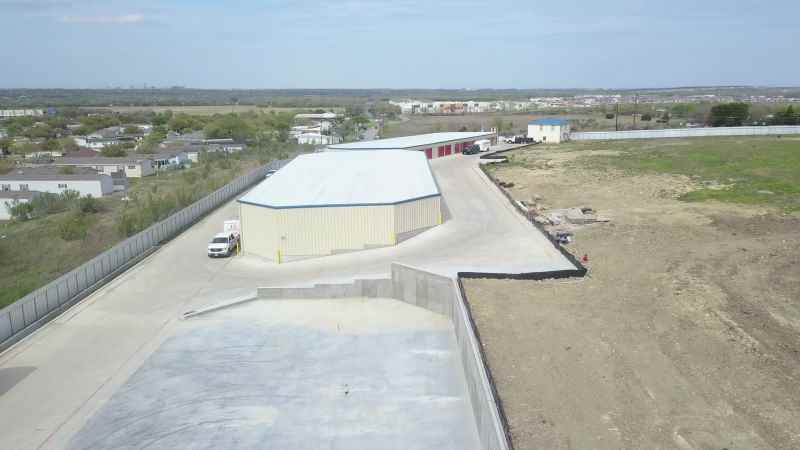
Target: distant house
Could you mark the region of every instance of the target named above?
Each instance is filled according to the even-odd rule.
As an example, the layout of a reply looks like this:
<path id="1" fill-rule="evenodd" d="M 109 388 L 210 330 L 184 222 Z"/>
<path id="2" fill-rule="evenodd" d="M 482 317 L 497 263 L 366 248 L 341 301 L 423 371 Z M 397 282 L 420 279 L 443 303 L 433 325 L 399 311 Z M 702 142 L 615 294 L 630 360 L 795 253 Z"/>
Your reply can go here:
<path id="1" fill-rule="evenodd" d="M 530 121 L 528 125 L 528 137 L 533 139 L 539 142 L 556 144 L 565 141 L 569 141 L 570 125 L 567 120 L 556 118 L 543 118 Z"/>
<path id="2" fill-rule="evenodd" d="M 318 145 L 328 145 L 337 144 L 341 142 L 341 138 L 337 136 L 331 135 L 327 135 L 319 133 L 312 132 L 297 134 L 297 141 L 299 144 Z"/>
<path id="3" fill-rule="evenodd" d="M 0 221 L 11 220 L 10 208 L 23 203 L 27 203 L 40 194 L 39 192 L 33 191 L 28 191 L 24 192 L 18 191 L 0 191 Z"/>
<path id="4" fill-rule="evenodd" d="M 295 119 L 300 120 L 337 120 L 340 116 L 339 114 L 328 112 L 324 113 L 303 113 L 295 115 Z"/>
<path id="5" fill-rule="evenodd" d="M 205 138 L 203 132 L 193 132 L 184 134 L 171 133 L 167 138 L 160 146 L 166 152 L 184 152 L 189 162 L 199 162 L 201 153 L 214 153 L 218 152 L 231 153 L 241 152 L 247 148 L 246 143 L 238 142 L 231 138 L 209 139 Z"/>
<path id="6" fill-rule="evenodd" d="M 73 139 L 78 146 L 97 150 L 101 150 L 106 147 L 120 144 L 127 141 L 119 137 L 108 137 L 108 138 L 96 135 L 90 135 L 88 136 L 74 136 Z"/>
<path id="7" fill-rule="evenodd" d="M 150 154 L 137 154 L 132 156 L 136 158 L 147 159 L 152 160 L 153 167 L 156 171 L 171 168 L 176 168 L 182 166 L 183 164 L 191 162 L 185 151 L 169 151 L 165 152 Z"/>
<path id="8" fill-rule="evenodd" d="M 46 160 L 53 160 L 51 159 L 62 157 L 63 153 L 59 151 L 35 151 L 37 152 L 32 152 L 25 155 L 25 159 Z"/>
<path id="9" fill-rule="evenodd" d="M 60 194 L 68 190 L 76 191 L 82 196 L 91 195 L 95 197 L 99 197 L 112 194 L 115 190 L 111 175 L 98 173 L 90 170 L 86 170 L 71 174 L 61 173 L 53 167 L 39 167 L 37 168 L 19 168 L 0 176 L 0 191 L 7 191 L 26 192 L 35 191 Z"/>
<path id="10" fill-rule="evenodd" d="M 102 173 L 110 175 L 119 172 L 124 173 L 125 177 L 138 178 L 154 175 L 155 171 L 154 162 L 152 158 L 144 157 L 87 157 L 65 157 L 54 162 L 54 166 L 67 166 L 83 168 L 90 168 Z"/>

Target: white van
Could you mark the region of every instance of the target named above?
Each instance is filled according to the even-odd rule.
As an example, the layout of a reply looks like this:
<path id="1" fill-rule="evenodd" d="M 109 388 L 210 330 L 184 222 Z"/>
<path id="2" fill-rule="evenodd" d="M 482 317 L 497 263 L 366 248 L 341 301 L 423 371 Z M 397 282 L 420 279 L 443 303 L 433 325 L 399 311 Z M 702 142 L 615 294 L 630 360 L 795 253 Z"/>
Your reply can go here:
<path id="1" fill-rule="evenodd" d="M 486 139 L 482 140 L 475 141 L 475 145 L 478 145 L 481 152 L 485 152 L 490 150 L 491 142 L 490 140 Z"/>

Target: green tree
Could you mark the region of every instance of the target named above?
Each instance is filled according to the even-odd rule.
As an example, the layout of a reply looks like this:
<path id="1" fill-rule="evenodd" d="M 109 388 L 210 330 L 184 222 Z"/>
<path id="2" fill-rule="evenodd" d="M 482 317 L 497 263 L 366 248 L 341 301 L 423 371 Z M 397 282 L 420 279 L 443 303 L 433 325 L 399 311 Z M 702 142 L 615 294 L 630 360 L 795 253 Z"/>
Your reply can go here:
<path id="1" fill-rule="evenodd" d="M 125 147 L 119 144 L 115 144 L 113 145 L 105 146 L 100 152 L 102 156 L 109 157 L 123 157 L 127 155 L 127 151 L 126 151 Z"/>
<path id="2" fill-rule="evenodd" d="M 652 115 L 649 113 L 645 113 L 641 115 L 641 120 L 644 121 L 651 121 L 652 119 Z"/>
<path id="3" fill-rule="evenodd" d="M 210 122 L 205 126 L 204 131 L 206 137 L 210 139 L 231 138 L 240 141 L 244 141 L 250 138 L 254 131 L 252 126 L 241 117 L 239 115 L 231 113 L 232 114 L 218 115 L 213 116 Z"/>
<path id="4" fill-rule="evenodd" d="M 730 126 L 734 127 L 741 126 L 746 122 L 749 117 L 750 105 L 745 103 L 730 103 L 717 105 L 712 107 L 707 121 L 711 126 L 715 127 Z"/>
<path id="5" fill-rule="evenodd" d="M 67 137 L 59 140 L 59 147 L 62 152 L 71 152 L 76 151 L 80 148 L 75 141 L 71 138 Z"/>
<path id="6" fill-rule="evenodd" d="M 132 134 L 137 134 L 141 133 L 141 129 L 137 126 L 128 126 L 124 128 L 123 133 L 131 135 Z"/>
<path id="7" fill-rule="evenodd" d="M 168 126 L 169 130 L 175 131 L 182 134 L 197 129 L 202 128 L 202 124 L 192 116 L 186 114 L 180 113 L 173 116 L 168 122 Z"/>
<path id="8" fill-rule="evenodd" d="M 8 138 L 1 138 L 0 141 L 0 153 L 5 154 L 7 154 L 11 152 L 11 150 L 14 145 L 14 140 L 11 138 L 6 137 Z"/>

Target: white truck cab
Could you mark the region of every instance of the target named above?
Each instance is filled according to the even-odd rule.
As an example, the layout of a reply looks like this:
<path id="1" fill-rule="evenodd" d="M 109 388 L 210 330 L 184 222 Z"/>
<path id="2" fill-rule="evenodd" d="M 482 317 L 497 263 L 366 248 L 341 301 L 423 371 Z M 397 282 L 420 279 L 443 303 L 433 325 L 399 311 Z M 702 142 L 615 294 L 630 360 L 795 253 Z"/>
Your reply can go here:
<path id="1" fill-rule="evenodd" d="M 223 232 L 215 234 L 215 235 L 209 243 L 207 247 L 207 253 L 209 257 L 225 257 L 233 255 L 236 251 L 239 244 L 240 234 L 240 222 L 237 220 L 229 220 L 224 223 Z"/>

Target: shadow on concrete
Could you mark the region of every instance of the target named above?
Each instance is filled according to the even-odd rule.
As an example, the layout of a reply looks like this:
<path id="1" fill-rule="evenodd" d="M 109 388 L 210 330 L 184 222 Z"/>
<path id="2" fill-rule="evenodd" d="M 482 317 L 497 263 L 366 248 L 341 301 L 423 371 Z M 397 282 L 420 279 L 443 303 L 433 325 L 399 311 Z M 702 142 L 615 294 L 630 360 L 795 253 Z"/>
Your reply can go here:
<path id="1" fill-rule="evenodd" d="M 29 375 L 36 370 L 36 367 L 24 366 L 16 367 L 0 368 L 0 396 L 11 390 L 14 386 L 24 379 Z"/>

